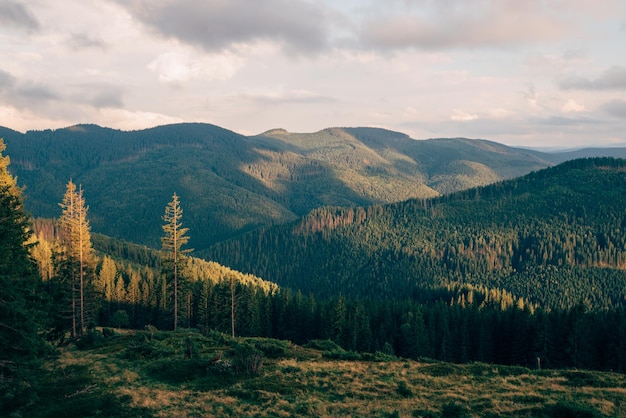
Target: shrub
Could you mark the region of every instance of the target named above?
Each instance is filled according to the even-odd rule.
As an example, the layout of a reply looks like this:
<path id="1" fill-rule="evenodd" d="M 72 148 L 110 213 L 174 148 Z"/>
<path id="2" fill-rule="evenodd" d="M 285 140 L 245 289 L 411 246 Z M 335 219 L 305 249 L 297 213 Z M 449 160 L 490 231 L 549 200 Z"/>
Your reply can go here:
<path id="1" fill-rule="evenodd" d="M 224 346 L 232 344 L 232 339 L 230 336 L 215 330 L 210 330 L 202 333 L 207 339 L 211 341 L 213 345 L 220 346 Z"/>
<path id="2" fill-rule="evenodd" d="M 555 405 L 553 405 L 547 408 L 547 417 L 556 418 L 594 418 L 604 416 L 600 414 L 600 413 L 589 407 L 571 402 L 565 401 L 560 401 Z"/>
<path id="3" fill-rule="evenodd" d="M 347 351 L 341 348 L 329 351 L 323 351 L 322 353 L 323 357 L 330 359 L 350 361 L 359 361 L 363 359 L 360 353 L 352 351 Z"/>
<path id="4" fill-rule="evenodd" d="M 434 377 L 442 377 L 459 374 L 459 367 L 448 363 L 435 363 L 423 367 L 421 371 L 425 374 L 428 374 Z"/>
<path id="5" fill-rule="evenodd" d="M 206 376 L 207 372 L 206 363 L 199 359 L 164 358 L 151 363 L 147 368 L 148 373 L 154 378 L 165 382 L 177 384 L 177 383 L 188 382 Z"/>
<path id="6" fill-rule="evenodd" d="M 128 344 L 124 353 L 124 357 L 131 359 L 156 359 L 164 357 L 171 356 L 175 353 L 174 349 L 163 342 L 155 339 L 149 341 L 145 335 L 141 334 L 137 334 Z"/>
<path id="7" fill-rule="evenodd" d="M 468 409 L 464 406 L 458 403 L 451 401 L 443 406 L 441 413 L 442 417 L 451 418 L 469 418 L 470 416 Z"/>
<path id="8" fill-rule="evenodd" d="M 263 353 L 250 344 L 245 343 L 243 344 L 237 344 L 233 347 L 232 354 L 232 364 L 235 370 L 235 372 L 240 374 L 255 375 L 260 372 L 263 362 Z"/>
<path id="9" fill-rule="evenodd" d="M 76 347 L 81 350 L 93 348 L 100 346 L 103 342 L 104 338 L 101 332 L 99 332 L 94 329 L 89 331 L 80 337 L 76 342 Z"/>
<path id="10" fill-rule="evenodd" d="M 597 373 L 592 372 L 588 371 L 566 370 L 561 373 L 562 377 L 568 378 L 566 384 L 570 386 L 577 387 L 594 387 L 598 388 L 603 387 L 611 387 L 612 385 L 607 383 L 603 377 Z"/>
<path id="11" fill-rule="evenodd" d="M 405 381 L 399 381 L 398 384 L 397 389 L 397 393 L 401 396 L 405 398 L 409 398 L 413 396 L 413 393 L 411 389 L 407 384 Z"/>
<path id="12" fill-rule="evenodd" d="M 248 339 L 247 342 L 251 344 L 255 348 L 263 352 L 264 355 L 269 358 L 279 358 L 285 356 L 290 344 L 288 341 L 285 341 L 267 338 L 261 339 Z"/>
<path id="13" fill-rule="evenodd" d="M 108 338 L 114 337 L 116 334 L 114 330 L 111 328 L 105 327 L 102 329 L 102 333 L 103 337 Z"/>
<path id="14" fill-rule="evenodd" d="M 340 346 L 331 340 L 328 339 L 324 340 L 319 339 L 310 340 L 304 347 L 315 349 L 323 351 L 329 351 L 344 350 Z"/>
<path id="15" fill-rule="evenodd" d="M 379 362 L 387 362 L 396 361 L 398 358 L 391 354 L 389 354 L 379 351 L 378 351 L 374 353 L 362 353 L 361 356 L 362 360 L 366 361 Z"/>

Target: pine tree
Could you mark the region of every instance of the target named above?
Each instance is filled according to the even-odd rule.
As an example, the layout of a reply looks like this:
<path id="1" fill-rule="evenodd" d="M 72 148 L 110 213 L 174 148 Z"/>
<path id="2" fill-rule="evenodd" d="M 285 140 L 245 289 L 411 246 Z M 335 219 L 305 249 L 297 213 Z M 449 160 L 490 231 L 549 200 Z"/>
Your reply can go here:
<path id="1" fill-rule="evenodd" d="M 66 275 L 71 287 L 72 336 L 82 335 L 86 329 L 90 306 L 94 301 L 93 281 L 94 261 L 89 222 L 87 218 L 88 208 L 85 204 L 82 188 L 77 189 L 75 184 L 70 180 L 67 185 L 63 200 L 60 204 L 62 211 L 60 222 L 60 239 L 63 250 L 60 258 L 59 271 L 62 275 Z"/>
<path id="2" fill-rule="evenodd" d="M 173 314 L 174 316 L 173 327 L 175 331 L 177 329 L 179 320 L 179 294 L 181 293 L 182 275 L 182 269 L 185 264 L 185 255 L 193 250 L 181 248 L 188 243 L 189 237 L 187 236 L 188 228 L 182 228 L 182 213 L 178 196 L 174 192 L 172 200 L 166 207 L 163 219 L 165 223 L 162 227 L 165 235 L 161 238 L 162 246 L 162 263 L 167 278 L 170 282 L 173 288 Z"/>
<path id="3" fill-rule="evenodd" d="M 31 245 L 27 244 L 31 234 L 30 219 L 24 211 L 21 190 L 17 187 L 15 178 L 8 172 L 9 158 L 1 154 L 6 147 L 0 138 L 0 377 L 0 393 L 6 390 L 5 384 L 13 385 L 11 376 L 16 369 L 19 360 L 37 353 L 43 343 L 38 332 L 44 319 L 38 310 L 42 307 L 41 279 L 38 274 L 38 267 L 29 254 Z M 0 394 L 0 405 L 4 396 Z"/>
<path id="4" fill-rule="evenodd" d="M 231 273 L 227 275 L 230 285 L 231 317 L 231 335 L 234 339 L 235 335 L 235 293 L 236 287 L 235 289 L 236 278 L 234 274 Z"/>

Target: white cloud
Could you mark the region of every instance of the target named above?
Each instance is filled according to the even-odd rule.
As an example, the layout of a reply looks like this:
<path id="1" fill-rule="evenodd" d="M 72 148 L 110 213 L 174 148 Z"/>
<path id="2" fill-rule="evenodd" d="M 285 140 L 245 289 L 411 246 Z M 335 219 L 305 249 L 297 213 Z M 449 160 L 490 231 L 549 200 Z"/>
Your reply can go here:
<path id="1" fill-rule="evenodd" d="M 99 111 L 99 115 L 105 126 L 114 126 L 119 129 L 126 130 L 131 130 L 142 129 L 149 127 L 168 124 L 185 122 L 184 119 L 154 112 L 136 111 L 132 111 L 121 109 L 103 109 Z"/>
<path id="2" fill-rule="evenodd" d="M 154 60 L 148 64 L 147 68 L 157 73 L 160 80 L 166 82 L 184 82 L 194 78 L 198 78 L 206 80 L 226 80 L 234 76 L 239 69 L 244 65 L 244 59 L 232 53 L 227 51 L 215 54 L 204 55 L 188 50 L 179 50 L 161 54 Z"/>
<path id="3" fill-rule="evenodd" d="M 572 113 L 581 112 L 585 111 L 585 106 L 580 104 L 573 99 L 569 99 L 562 105 L 561 110 L 566 113 Z"/>
<path id="4" fill-rule="evenodd" d="M 450 119 L 454 121 L 460 121 L 464 122 L 471 121 L 478 119 L 480 117 L 476 114 L 470 113 L 460 110 L 454 110 L 452 114 L 450 115 Z"/>

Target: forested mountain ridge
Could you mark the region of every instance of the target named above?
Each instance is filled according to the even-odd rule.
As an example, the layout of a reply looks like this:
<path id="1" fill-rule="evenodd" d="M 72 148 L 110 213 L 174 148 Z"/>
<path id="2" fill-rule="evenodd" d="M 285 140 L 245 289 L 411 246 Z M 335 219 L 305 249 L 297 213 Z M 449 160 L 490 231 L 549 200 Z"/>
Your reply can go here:
<path id="1" fill-rule="evenodd" d="M 398 132 L 369 128 L 335 128 L 309 134 L 296 134 L 277 129 L 250 138 L 213 125 L 185 123 L 127 132 L 91 125 L 81 125 L 55 130 L 31 131 L 24 134 L 0 126 L 0 137 L 4 137 L 12 162 L 10 169 L 26 189 L 26 207 L 34 216 L 51 218 L 59 216 L 58 202 L 69 179 L 82 186 L 90 206 L 91 222 L 94 232 L 155 247 L 159 245 L 161 209 L 174 191 L 179 195 L 186 214 L 186 224 L 192 232 L 190 246 L 198 249 L 264 225 L 278 224 L 296 219 L 313 209 L 324 206 L 358 206 L 433 196 L 518 176 L 553 164 L 554 155 L 513 148 L 488 141 L 457 138 L 418 141 Z"/>
<path id="2" fill-rule="evenodd" d="M 202 254 L 207 258 L 286 286 L 322 296 L 340 293 L 357 297 L 401 297 L 419 292 L 419 287 L 449 283 L 466 283 L 504 290 L 548 308 L 568 308 L 581 303 L 595 310 L 625 305 L 626 296 L 626 210 L 626 159 L 599 158 L 575 160 L 519 178 L 431 199 L 412 199 L 404 202 L 360 208 L 321 208 L 290 224 L 263 229 L 213 246 Z"/>

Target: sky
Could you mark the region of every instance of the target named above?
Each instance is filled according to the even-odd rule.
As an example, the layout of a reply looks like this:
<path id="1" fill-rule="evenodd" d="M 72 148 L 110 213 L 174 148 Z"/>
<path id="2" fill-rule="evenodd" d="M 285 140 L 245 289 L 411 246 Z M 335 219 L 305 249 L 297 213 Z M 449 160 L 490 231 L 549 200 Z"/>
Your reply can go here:
<path id="1" fill-rule="evenodd" d="M 416 139 L 460 137 L 489 139 L 509 145 L 531 147 L 566 147 L 626 145 L 626 0 L 112 0 L 0 0 L 0 125 L 19 131 L 61 128 L 86 122 L 127 131 L 180 122 L 207 122 L 249 136 L 279 127 L 292 132 L 313 132 L 330 127 L 379 127 L 402 132 Z"/>

